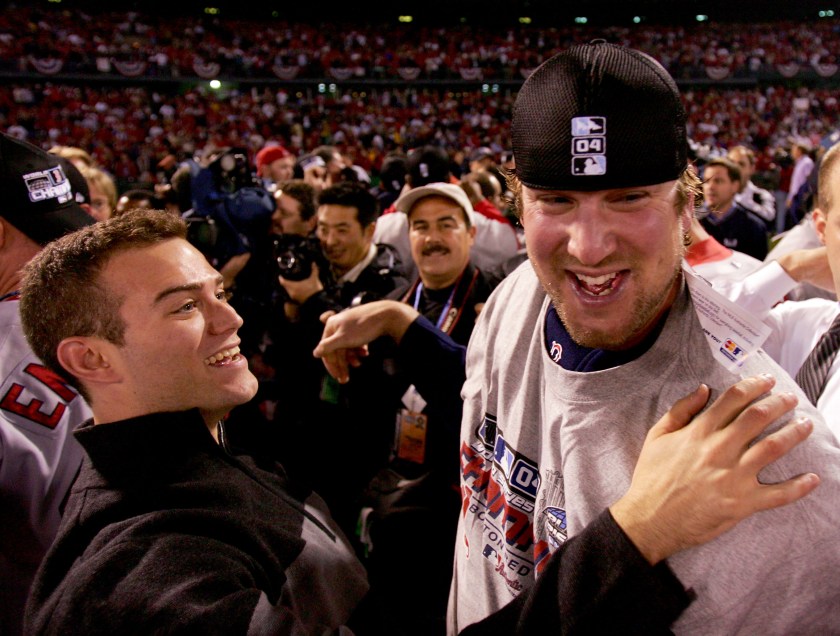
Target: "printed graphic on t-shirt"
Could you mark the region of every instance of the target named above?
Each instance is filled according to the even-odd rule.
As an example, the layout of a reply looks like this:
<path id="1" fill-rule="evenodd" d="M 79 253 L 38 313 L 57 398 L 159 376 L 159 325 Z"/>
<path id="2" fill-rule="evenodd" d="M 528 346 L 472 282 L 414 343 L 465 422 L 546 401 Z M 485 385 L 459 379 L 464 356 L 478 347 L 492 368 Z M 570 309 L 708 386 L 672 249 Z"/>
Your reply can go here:
<path id="1" fill-rule="evenodd" d="M 505 440 L 503 431 L 492 414 L 486 414 L 476 433 L 478 439 L 471 445 L 466 443 L 462 446 L 463 496 L 463 513 L 469 525 L 479 524 L 481 531 L 481 546 L 469 545 L 470 558 L 477 556 L 474 551 L 478 550 L 482 557 L 489 560 L 497 574 L 503 578 L 509 591 L 516 596 L 532 580 L 549 553 L 547 545 L 535 546 L 533 522 L 536 497 L 540 487 L 540 476 L 536 462 L 518 452 Z"/>
<path id="2" fill-rule="evenodd" d="M 551 552 L 555 551 L 568 537 L 565 505 L 564 482 L 562 474 L 558 471 L 547 470 L 543 473 L 539 498 L 537 505 L 537 520 L 535 526 L 535 538 L 538 545 L 546 545 Z"/>

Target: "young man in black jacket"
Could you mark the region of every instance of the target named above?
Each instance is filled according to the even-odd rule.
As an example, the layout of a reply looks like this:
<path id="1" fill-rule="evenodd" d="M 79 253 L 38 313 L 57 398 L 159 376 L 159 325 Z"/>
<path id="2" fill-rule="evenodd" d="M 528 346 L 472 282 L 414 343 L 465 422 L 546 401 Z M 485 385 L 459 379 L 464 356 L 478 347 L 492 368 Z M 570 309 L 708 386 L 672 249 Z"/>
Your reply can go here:
<path id="1" fill-rule="evenodd" d="M 369 589 L 364 572 L 320 498 L 289 483 L 281 467 L 240 454 L 226 443 L 224 419 L 230 409 L 253 398 L 257 383 L 239 349 L 240 317 L 227 302 L 221 276 L 185 238 L 184 222 L 164 213 L 136 211 L 72 236 L 45 252 L 28 271 L 24 287 L 32 292 L 22 312 L 26 336 L 50 367 L 71 380 L 91 403 L 94 417 L 75 432 L 87 456 L 68 500 L 59 533 L 32 591 L 25 633 L 276 633 L 325 633 L 349 624 L 362 632 L 372 627 L 356 614 Z"/>

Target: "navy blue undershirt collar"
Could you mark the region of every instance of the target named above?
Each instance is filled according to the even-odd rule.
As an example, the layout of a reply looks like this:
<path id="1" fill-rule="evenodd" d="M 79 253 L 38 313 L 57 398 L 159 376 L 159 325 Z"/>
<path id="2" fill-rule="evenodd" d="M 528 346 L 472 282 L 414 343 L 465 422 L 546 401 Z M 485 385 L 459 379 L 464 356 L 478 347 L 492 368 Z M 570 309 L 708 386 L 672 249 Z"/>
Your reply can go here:
<path id="1" fill-rule="evenodd" d="M 547 353 L 555 363 L 569 371 L 584 372 L 599 371 L 623 365 L 643 355 L 653 344 L 659 335 L 667 317 L 667 311 L 663 316 L 656 327 L 641 343 L 627 350 L 615 351 L 588 348 L 577 344 L 571 337 L 560 319 L 553 305 L 549 304 L 545 319 L 545 341 Z"/>

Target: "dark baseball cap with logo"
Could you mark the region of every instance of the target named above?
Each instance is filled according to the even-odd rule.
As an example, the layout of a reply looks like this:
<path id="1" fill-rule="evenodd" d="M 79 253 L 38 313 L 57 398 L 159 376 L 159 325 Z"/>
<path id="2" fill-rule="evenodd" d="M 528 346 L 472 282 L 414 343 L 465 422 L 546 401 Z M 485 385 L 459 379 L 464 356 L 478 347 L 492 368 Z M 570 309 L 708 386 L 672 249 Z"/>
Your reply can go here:
<path id="1" fill-rule="evenodd" d="M 575 46 L 554 56 L 535 69 L 521 87 L 514 105 L 511 133 L 516 175 L 524 185 L 537 189 L 588 191 L 651 185 L 677 179 L 687 165 L 686 115 L 678 89 L 672 77 L 655 59 L 639 51 L 601 41 Z"/>
<path id="2" fill-rule="evenodd" d="M 94 223 L 94 219 L 77 203 L 72 185 L 59 158 L 28 143 L 0 132 L 0 216 L 36 242 L 43 245 L 68 233 Z"/>
<path id="3" fill-rule="evenodd" d="M 444 148 L 432 145 L 428 145 L 409 151 L 407 162 L 408 177 L 411 187 L 418 187 L 437 182 L 449 182 L 451 175 L 451 168 L 449 156 Z"/>

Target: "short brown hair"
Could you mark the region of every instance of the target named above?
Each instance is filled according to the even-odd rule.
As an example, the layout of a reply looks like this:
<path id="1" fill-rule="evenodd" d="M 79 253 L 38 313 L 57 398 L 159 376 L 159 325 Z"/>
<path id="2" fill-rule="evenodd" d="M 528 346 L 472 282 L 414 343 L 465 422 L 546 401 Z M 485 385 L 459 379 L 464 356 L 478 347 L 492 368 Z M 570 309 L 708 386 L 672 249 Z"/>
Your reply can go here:
<path id="1" fill-rule="evenodd" d="M 314 216 L 317 210 L 316 205 L 317 194 L 313 186 L 300 179 L 294 179 L 278 185 L 275 196 L 281 193 L 297 201 L 300 206 L 300 217 L 302 221 L 308 221 Z"/>
<path id="2" fill-rule="evenodd" d="M 737 163 L 725 157 L 716 157 L 709 161 L 705 166 L 706 168 L 715 166 L 722 167 L 726 170 L 728 177 L 730 181 L 737 181 L 743 186 L 743 177 L 740 168 Z"/>
<path id="3" fill-rule="evenodd" d="M 120 216 L 86 227 L 49 244 L 26 265 L 21 290 L 20 313 L 24 333 L 33 351 L 47 366 L 77 387 L 85 398 L 90 399 L 78 381 L 62 367 L 57 358 L 57 347 L 64 339 L 75 336 L 96 336 L 118 345 L 124 342 L 125 325 L 119 313 L 123 297 L 100 285 L 100 275 L 110 258 L 124 250 L 152 245 L 174 238 L 186 238 L 186 223 L 178 217 L 166 212 L 136 209 L 130 214 Z"/>

